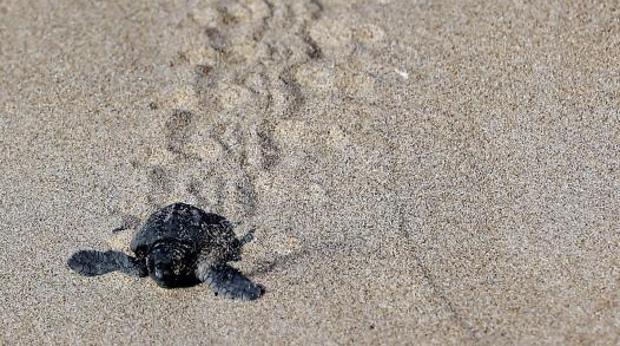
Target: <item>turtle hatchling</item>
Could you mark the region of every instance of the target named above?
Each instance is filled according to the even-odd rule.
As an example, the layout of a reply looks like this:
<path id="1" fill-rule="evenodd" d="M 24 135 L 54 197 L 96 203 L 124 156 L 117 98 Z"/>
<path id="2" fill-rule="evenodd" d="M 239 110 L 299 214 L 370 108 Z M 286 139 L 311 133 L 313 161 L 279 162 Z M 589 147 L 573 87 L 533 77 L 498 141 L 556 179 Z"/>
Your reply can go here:
<path id="1" fill-rule="evenodd" d="M 253 230 L 241 238 L 236 237 L 231 223 L 223 217 L 184 203 L 173 203 L 153 213 L 134 236 L 130 246 L 136 257 L 116 251 L 81 250 L 72 255 L 67 263 L 71 269 L 84 276 L 95 276 L 117 271 L 133 276 L 142 277 L 149 276 L 160 286 L 166 288 L 185 287 L 204 282 L 208 283 L 215 293 L 229 298 L 251 300 L 259 298 L 264 292 L 262 286 L 254 283 L 236 269 L 226 263 L 233 261 L 240 261 L 242 247 L 253 239 Z"/>

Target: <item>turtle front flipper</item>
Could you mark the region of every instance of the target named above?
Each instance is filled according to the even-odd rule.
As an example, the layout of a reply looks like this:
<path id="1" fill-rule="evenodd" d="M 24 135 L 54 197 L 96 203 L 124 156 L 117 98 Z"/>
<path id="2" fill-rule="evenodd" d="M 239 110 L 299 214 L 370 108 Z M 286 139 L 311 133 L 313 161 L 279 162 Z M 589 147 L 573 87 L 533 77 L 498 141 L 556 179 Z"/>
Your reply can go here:
<path id="1" fill-rule="evenodd" d="M 132 276 L 142 277 L 148 275 L 145 263 L 136 258 L 117 251 L 110 251 L 82 250 L 75 253 L 68 259 L 67 264 L 71 269 L 80 274 L 86 276 L 94 276 L 106 274 L 115 271 L 119 271 Z"/>
<path id="2" fill-rule="evenodd" d="M 201 282 L 205 282 L 209 285 L 216 295 L 221 295 L 225 297 L 233 299 L 254 300 L 260 297 L 264 292 L 263 287 L 253 282 L 236 269 L 226 264 L 219 264 L 206 268 L 199 266 L 197 273 L 197 277 Z"/>

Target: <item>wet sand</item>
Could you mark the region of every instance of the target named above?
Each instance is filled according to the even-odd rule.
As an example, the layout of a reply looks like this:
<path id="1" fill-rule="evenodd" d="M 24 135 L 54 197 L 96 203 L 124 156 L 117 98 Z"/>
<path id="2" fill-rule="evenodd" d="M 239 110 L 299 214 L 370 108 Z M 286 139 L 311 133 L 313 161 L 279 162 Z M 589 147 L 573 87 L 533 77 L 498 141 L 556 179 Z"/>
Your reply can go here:
<path id="1" fill-rule="evenodd" d="M 0 279 L 0 344 L 508 344 L 619 344 L 620 338 L 620 8 L 600 3 L 401 1 L 206 1 L 152 2 L 20 1 L 0 1 Z M 160 289 L 149 279 L 138 280 L 115 273 L 95 278 L 83 278 L 69 271 L 64 262 L 76 249 L 126 249 L 133 230 L 110 232 L 132 218 L 145 219 L 156 207 L 177 201 L 191 203 L 239 222 L 238 234 L 256 227 L 256 237 L 237 266 L 268 289 L 262 299 L 249 303 L 219 299 L 205 286 L 174 290 Z"/>

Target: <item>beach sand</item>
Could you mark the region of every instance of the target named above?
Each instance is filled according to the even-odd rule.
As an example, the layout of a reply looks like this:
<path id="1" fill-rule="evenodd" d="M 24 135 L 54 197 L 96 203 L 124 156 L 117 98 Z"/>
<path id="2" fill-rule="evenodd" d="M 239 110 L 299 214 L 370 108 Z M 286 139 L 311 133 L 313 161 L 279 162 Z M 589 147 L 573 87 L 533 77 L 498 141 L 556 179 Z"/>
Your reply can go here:
<path id="1" fill-rule="evenodd" d="M 7 1 L 0 2 L 0 293 L 0 344 L 607 344 L 620 344 L 620 8 L 610 2 L 428 1 L 263 0 L 154 2 L 148 1 Z M 66 259 L 78 249 L 126 249 L 133 230 L 111 233 L 127 220 L 143 219 L 158 207 L 176 201 L 191 203 L 240 223 L 237 234 L 256 227 L 256 240 L 247 246 L 238 267 L 267 289 L 264 297 L 251 303 L 216 298 L 206 285 L 174 290 L 161 289 L 150 279 L 135 279 L 116 273 L 94 278 L 80 277 L 66 268 Z"/>

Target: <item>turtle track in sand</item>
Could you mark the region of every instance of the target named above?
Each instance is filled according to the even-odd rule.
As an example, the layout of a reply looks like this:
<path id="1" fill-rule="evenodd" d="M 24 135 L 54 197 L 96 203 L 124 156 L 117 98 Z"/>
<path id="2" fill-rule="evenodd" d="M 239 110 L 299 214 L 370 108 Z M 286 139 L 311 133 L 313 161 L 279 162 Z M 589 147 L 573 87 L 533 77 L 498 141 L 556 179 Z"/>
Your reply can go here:
<path id="1" fill-rule="evenodd" d="M 169 152 L 158 162 L 141 167 L 147 175 L 152 196 L 147 198 L 149 204 L 155 206 L 176 198 L 189 198 L 216 211 L 227 210 L 237 217 L 250 217 L 254 214 L 260 199 L 256 191 L 255 180 L 268 174 L 279 166 L 281 159 L 281 145 L 273 135 L 279 119 L 294 119 L 305 105 L 304 91 L 295 77 L 298 67 L 322 58 L 322 50 L 309 34 L 308 27 L 322 15 L 323 7 L 317 0 L 307 1 L 281 2 L 261 0 L 246 1 L 216 1 L 207 3 L 204 8 L 197 4 L 189 5 L 187 17 L 180 25 L 189 26 L 195 34 L 192 41 L 180 49 L 170 62 L 169 69 L 191 71 L 187 94 L 169 114 L 164 124 L 164 151 Z M 181 177 L 185 172 L 196 171 L 182 168 L 189 166 L 200 166 L 201 174 Z"/>

